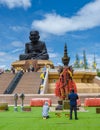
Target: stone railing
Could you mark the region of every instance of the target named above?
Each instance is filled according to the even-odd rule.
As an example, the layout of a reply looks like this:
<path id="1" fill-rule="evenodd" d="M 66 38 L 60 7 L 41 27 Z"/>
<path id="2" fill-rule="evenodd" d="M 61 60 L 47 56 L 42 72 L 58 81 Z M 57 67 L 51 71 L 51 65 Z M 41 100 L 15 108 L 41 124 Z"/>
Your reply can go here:
<path id="1" fill-rule="evenodd" d="M 74 72 L 96 72 L 96 70 L 94 69 L 90 69 L 78 68 L 74 68 L 74 70 L 73 68 Z M 49 72 L 58 72 L 58 70 L 56 69 L 49 69 Z"/>
<path id="2" fill-rule="evenodd" d="M 94 69 L 90 69 L 78 68 L 74 68 L 74 72 L 96 72 L 96 70 Z"/>
<path id="3" fill-rule="evenodd" d="M 46 86 L 49 86 L 47 85 L 48 83 L 48 69 L 46 69 L 46 73 L 44 81 L 42 85 L 43 88 L 42 89 L 40 92 L 40 94 L 44 94 L 46 90 Z"/>

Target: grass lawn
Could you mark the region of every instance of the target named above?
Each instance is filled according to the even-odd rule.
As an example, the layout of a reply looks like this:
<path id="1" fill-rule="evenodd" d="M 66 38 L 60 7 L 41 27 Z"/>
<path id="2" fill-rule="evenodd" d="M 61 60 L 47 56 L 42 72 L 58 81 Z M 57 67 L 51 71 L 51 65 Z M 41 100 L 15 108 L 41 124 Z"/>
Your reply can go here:
<path id="1" fill-rule="evenodd" d="M 94 107 L 88 107 L 85 109 L 89 111 L 85 112 L 78 112 L 78 116 L 79 120 L 69 120 L 69 117 L 66 117 L 64 112 L 61 113 L 61 117 L 57 117 L 55 114 L 55 112 L 50 112 L 50 118 L 46 120 L 42 119 L 41 113 L 42 109 L 41 107 L 32 107 L 32 111 L 30 112 L 21 112 L 20 107 L 18 108 L 18 112 L 14 112 L 14 107 L 9 107 L 9 111 L 0 111 L 0 130 L 100 130 L 100 114 L 96 114 L 96 108 Z"/>

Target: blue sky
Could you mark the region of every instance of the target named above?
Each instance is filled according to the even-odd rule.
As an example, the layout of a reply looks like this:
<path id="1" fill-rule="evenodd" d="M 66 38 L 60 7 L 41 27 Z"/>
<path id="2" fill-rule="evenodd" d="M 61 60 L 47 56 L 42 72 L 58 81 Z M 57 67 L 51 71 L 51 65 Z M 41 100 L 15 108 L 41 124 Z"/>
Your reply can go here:
<path id="1" fill-rule="evenodd" d="M 88 63 L 90 65 L 92 64 L 94 55 L 95 54 L 98 69 L 99 67 L 100 69 L 100 0 L 0 0 L 0 68 L 9 68 L 11 67 L 11 63 L 17 60 L 19 60 L 19 55 L 24 53 L 24 47 L 26 42 L 29 42 L 29 32 L 32 30 L 38 30 L 40 33 L 40 39 L 41 41 L 45 41 L 49 55 L 51 61 L 52 60 L 55 65 L 59 65 L 62 63 L 61 59 L 63 56 L 65 42 L 67 44 L 68 56 L 70 56 L 70 65 L 73 65 L 75 58 L 76 54 L 78 54 L 80 60 L 83 60 L 83 51 L 85 50 Z"/>

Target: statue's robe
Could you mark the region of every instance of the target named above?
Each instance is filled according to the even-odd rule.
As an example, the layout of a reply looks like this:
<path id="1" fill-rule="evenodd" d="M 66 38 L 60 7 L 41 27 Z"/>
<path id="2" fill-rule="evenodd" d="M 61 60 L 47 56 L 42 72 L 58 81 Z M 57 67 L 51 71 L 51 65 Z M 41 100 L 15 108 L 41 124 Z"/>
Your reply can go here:
<path id="1" fill-rule="evenodd" d="M 19 57 L 19 60 L 23 60 L 34 59 L 47 60 L 49 59 L 49 55 L 48 55 L 45 43 L 41 41 L 38 41 L 36 44 L 28 43 L 25 44 L 25 54 L 21 54 Z"/>
<path id="2" fill-rule="evenodd" d="M 65 68 L 61 74 L 60 73 L 59 79 L 56 83 L 55 94 L 57 96 L 61 98 L 61 99 L 65 99 L 66 98 L 66 94 L 67 96 L 73 88 L 76 94 L 77 92 L 77 88 L 75 83 L 72 78 L 72 72 L 67 68 Z"/>

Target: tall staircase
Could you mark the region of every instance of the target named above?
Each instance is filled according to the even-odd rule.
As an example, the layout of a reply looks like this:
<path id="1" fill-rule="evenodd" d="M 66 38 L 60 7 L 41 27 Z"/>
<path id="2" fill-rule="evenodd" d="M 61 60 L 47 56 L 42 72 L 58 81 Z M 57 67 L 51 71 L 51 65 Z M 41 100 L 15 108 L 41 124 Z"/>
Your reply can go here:
<path id="1" fill-rule="evenodd" d="M 40 72 L 25 72 L 22 77 L 20 81 L 17 86 L 13 92 L 13 94 L 16 93 L 21 94 L 19 93 L 30 94 L 37 94 L 38 92 L 41 81 L 40 76 Z"/>
<path id="2" fill-rule="evenodd" d="M 15 76 L 5 91 L 4 94 L 12 94 L 12 93 L 16 87 L 18 83 L 23 75 L 23 73 L 24 72 L 20 71 L 19 72 L 15 74 Z"/>
<path id="3" fill-rule="evenodd" d="M 3 94 L 4 90 L 5 90 L 15 75 L 11 73 L 5 73 L 1 75 L 0 76 L 0 102 L 6 102 L 11 105 L 14 105 L 14 94 L 17 93 L 18 93 L 19 96 L 22 93 L 26 94 L 25 95 L 24 103 L 28 105 L 29 105 L 31 99 L 34 98 L 51 98 L 53 104 L 57 104 L 57 102 L 59 99 L 59 98 L 55 96 L 54 92 L 55 88 L 55 83 L 58 78 L 55 74 L 51 75 L 51 77 L 49 76 L 47 91 L 47 93 L 43 94 L 38 94 L 37 95 L 40 84 L 41 81 L 40 76 L 40 72 L 25 72 L 21 79 L 16 88 L 12 94 Z M 78 85 L 78 94 L 80 98 L 82 103 L 84 103 L 84 99 L 87 98 L 92 98 L 90 97 L 94 98 L 99 97 L 100 99 L 100 80 L 94 78 L 94 82 L 92 83 L 78 83 L 76 82 L 77 87 Z M 21 104 L 21 100 L 19 97 L 18 102 L 18 104 Z M 84 90 L 84 87 L 86 91 L 82 91 Z M 53 80 L 52 78 L 53 76 Z M 9 80 L 9 83 L 8 82 Z"/>
<path id="4" fill-rule="evenodd" d="M 14 77 L 15 75 L 12 73 L 4 73 L 0 75 L 0 94 L 3 94 L 4 92 L 7 88 L 10 83 Z"/>

